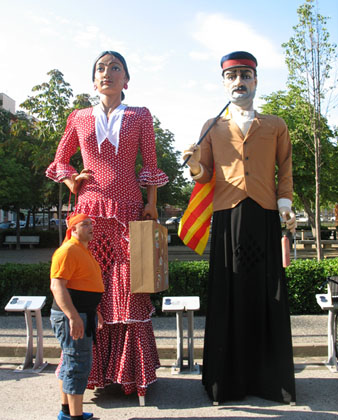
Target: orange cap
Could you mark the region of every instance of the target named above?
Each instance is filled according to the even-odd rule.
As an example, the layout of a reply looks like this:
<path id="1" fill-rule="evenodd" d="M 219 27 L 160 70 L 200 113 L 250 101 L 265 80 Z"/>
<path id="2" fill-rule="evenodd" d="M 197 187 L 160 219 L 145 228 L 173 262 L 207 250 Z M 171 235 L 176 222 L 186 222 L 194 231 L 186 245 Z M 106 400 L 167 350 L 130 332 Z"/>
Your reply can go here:
<path id="1" fill-rule="evenodd" d="M 71 233 L 72 229 L 71 228 L 80 222 L 89 218 L 90 220 L 90 218 L 88 215 L 84 214 L 73 214 L 69 216 L 66 218 L 67 228 L 66 235 L 63 242 L 67 242 L 71 237 Z"/>

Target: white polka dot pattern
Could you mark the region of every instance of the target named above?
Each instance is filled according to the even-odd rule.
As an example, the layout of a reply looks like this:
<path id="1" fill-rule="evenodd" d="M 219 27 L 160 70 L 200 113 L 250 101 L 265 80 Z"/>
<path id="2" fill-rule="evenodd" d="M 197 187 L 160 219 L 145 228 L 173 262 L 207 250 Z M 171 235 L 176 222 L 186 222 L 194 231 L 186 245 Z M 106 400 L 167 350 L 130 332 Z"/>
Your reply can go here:
<path id="1" fill-rule="evenodd" d="M 45 172 L 48 177 L 59 182 L 77 172 L 69 163 L 70 158 L 80 146 L 85 169 L 91 169 L 94 176 L 93 180 L 82 183 L 75 212 L 88 214 L 95 219 L 94 238 L 89 245 L 91 250 L 101 267 L 105 289 L 99 308 L 105 321 L 103 330 L 97 332 L 97 342 L 93 349 L 93 366 L 88 382 L 88 388 L 101 387 L 113 382 L 122 384 L 125 393 L 136 392 L 144 397 L 148 385 L 156 380 L 156 369 L 160 366 L 150 317 L 154 310 L 148 294 L 130 294 L 129 242 L 129 220 L 140 220 L 143 207 L 140 186 L 153 185 L 163 186 L 168 180 L 164 172 L 157 168 L 153 125 L 150 113 L 146 108 L 128 108 L 124 112 L 120 134 L 120 142 L 117 155 L 115 155 L 115 148 L 107 139 L 103 142 L 99 154 L 95 133 L 95 118 L 92 114 L 92 108 L 75 111 L 69 116 L 65 133 L 60 142 L 54 161 Z M 142 153 L 143 167 L 137 180 L 135 173 L 135 164 L 138 148 Z"/>

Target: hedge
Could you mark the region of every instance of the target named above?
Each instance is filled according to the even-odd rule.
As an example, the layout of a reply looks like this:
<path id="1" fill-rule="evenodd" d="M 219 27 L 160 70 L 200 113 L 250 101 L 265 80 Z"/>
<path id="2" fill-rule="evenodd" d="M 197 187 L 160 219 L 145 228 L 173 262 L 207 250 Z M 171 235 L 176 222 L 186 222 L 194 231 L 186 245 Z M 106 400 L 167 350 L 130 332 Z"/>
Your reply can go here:
<path id="1" fill-rule="evenodd" d="M 316 302 L 315 293 L 324 293 L 325 288 L 320 289 L 328 275 L 338 275 L 338 259 L 326 259 L 319 262 L 309 259 L 292 261 L 290 266 L 286 270 L 289 293 L 290 312 L 294 315 L 309 314 L 323 314 L 322 310 Z M 5 314 L 4 308 L 13 295 L 47 295 L 47 302 L 42 311 L 43 315 L 48 315 L 52 300 L 49 288 L 49 273 L 50 263 L 30 264 L 17 264 L 7 263 L 0 266 L 0 313 Z M 157 315 L 163 315 L 161 309 L 163 296 L 194 296 L 199 295 L 201 300 L 201 308 L 197 315 L 205 315 L 207 300 L 208 261 L 175 261 L 169 263 L 169 270 L 170 276 L 169 281 L 170 285 L 169 290 L 151 296 Z"/>

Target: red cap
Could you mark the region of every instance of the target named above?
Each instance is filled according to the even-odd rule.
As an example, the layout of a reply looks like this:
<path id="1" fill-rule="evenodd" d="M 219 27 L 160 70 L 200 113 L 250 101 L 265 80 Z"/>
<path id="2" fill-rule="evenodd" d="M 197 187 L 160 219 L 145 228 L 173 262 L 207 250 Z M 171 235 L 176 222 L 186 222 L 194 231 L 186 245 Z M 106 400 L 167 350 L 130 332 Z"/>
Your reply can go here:
<path id="1" fill-rule="evenodd" d="M 249 67 L 255 70 L 256 70 L 257 65 L 257 61 L 255 57 L 251 54 L 247 52 L 243 51 L 237 51 L 226 55 L 222 57 L 221 62 L 221 66 L 223 70 L 223 71 L 234 67 Z"/>

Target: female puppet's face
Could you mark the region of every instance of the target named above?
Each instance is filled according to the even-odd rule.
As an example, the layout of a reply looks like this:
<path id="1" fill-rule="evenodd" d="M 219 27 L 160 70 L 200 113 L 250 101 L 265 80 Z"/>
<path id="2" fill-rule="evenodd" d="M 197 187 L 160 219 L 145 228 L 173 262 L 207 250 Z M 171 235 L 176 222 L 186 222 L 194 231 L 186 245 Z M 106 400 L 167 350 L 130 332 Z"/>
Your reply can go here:
<path id="1" fill-rule="evenodd" d="M 121 62 L 116 58 L 112 55 L 108 54 L 98 60 L 96 64 L 95 69 L 94 88 L 100 93 L 107 95 L 120 94 L 125 85 L 128 81 L 124 68 Z"/>

